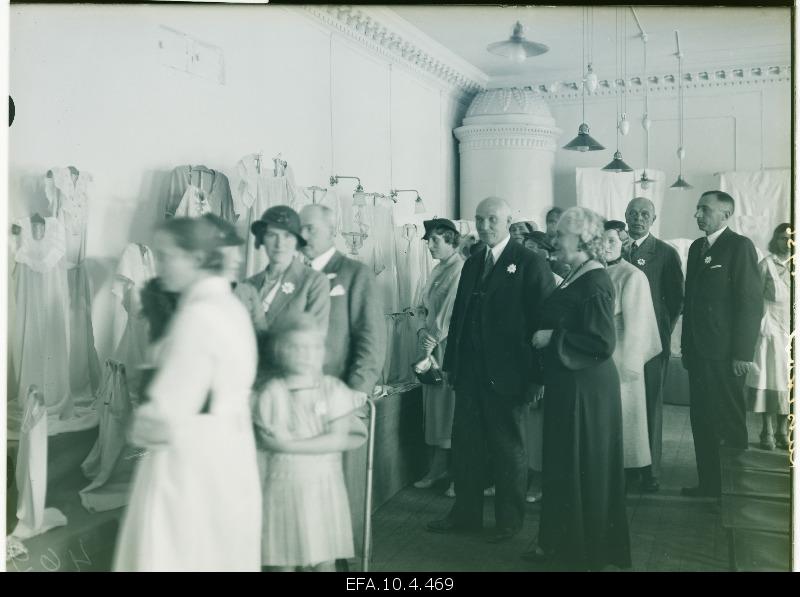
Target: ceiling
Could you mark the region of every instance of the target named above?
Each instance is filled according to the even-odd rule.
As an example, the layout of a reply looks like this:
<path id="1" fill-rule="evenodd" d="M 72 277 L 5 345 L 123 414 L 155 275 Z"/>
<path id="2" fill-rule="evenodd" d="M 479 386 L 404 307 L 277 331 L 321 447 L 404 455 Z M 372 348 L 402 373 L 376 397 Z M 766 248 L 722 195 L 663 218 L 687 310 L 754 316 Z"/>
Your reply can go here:
<path id="1" fill-rule="evenodd" d="M 520 77 L 541 82 L 578 77 L 581 71 L 581 7 L 457 6 L 393 6 L 392 10 L 425 34 L 492 78 L 509 78 Z M 676 71 L 674 30 L 679 30 L 685 69 L 703 69 L 739 66 L 784 66 L 791 62 L 791 12 L 786 8 L 654 7 L 635 7 L 636 13 L 648 37 L 648 72 L 652 74 Z M 614 77 L 617 68 L 615 63 L 616 15 L 614 7 L 598 7 L 593 10 L 593 68 L 601 79 Z M 527 27 L 526 38 L 550 46 L 550 51 L 543 55 L 529 58 L 521 65 L 485 51 L 488 44 L 507 39 L 516 20 L 520 20 Z M 621 8 L 627 23 L 627 55 L 629 75 L 642 73 L 643 47 L 630 7 Z"/>

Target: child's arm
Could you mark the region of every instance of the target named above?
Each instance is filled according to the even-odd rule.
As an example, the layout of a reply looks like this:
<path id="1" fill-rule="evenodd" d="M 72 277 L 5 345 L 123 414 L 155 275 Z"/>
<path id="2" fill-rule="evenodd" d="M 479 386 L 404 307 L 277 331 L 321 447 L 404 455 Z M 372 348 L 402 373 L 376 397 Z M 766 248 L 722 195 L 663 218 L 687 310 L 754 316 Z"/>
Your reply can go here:
<path id="1" fill-rule="evenodd" d="M 318 454 L 349 451 L 358 447 L 366 441 L 367 429 L 363 422 L 354 413 L 350 415 L 331 421 L 328 432 L 312 438 L 296 440 L 279 440 L 273 437 L 263 436 L 261 440 L 265 440 L 264 446 L 270 451 L 303 454 Z"/>

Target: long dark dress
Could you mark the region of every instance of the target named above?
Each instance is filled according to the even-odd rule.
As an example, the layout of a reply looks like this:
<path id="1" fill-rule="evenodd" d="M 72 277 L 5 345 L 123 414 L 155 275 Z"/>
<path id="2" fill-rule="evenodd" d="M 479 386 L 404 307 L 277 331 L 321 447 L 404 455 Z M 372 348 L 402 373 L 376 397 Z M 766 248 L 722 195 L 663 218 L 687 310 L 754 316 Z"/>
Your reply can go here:
<path id="1" fill-rule="evenodd" d="M 554 291 L 543 304 L 541 330 L 554 329 L 549 346 L 539 352 L 544 383 L 543 496 L 539 533 L 539 546 L 553 555 L 557 563 L 573 570 L 596 570 L 610 564 L 627 568 L 631 565 L 629 536 L 625 505 L 620 382 L 612 357 L 615 348 L 614 291 L 611 280 L 604 269 L 588 271 L 571 283 Z"/>

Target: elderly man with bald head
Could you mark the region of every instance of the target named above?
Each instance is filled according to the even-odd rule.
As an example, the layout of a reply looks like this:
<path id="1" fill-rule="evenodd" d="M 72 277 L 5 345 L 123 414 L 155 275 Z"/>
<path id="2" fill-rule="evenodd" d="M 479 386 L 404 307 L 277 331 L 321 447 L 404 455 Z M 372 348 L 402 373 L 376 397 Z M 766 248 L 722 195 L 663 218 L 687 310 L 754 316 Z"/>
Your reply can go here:
<path id="1" fill-rule="evenodd" d="M 456 401 L 452 443 L 456 501 L 447 518 L 429 523 L 427 528 L 433 532 L 477 531 L 483 526 L 483 488 L 487 478 L 486 463 L 491 461 L 491 476 L 495 481 L 495 532 L 489 541 L 498 542 L 512 538 L 521 529 L 525 506 L 527 463 L 523 441 L 524 434 L 523 413 L 526 402 L 539 389 L 530 339 L 537 328 L 539 307 L 555 286 L 553 276 L 545 259 L 510 240 L 511 209 L 503 199 L 492 197 L 482 200 L 476 209 L 475 222 L 482 245 L 464 264 L 452 313 L 443 367 L 456 393 Z"/>
<path id="2" fill-rule="evenodd" d="M 663 392 L 671 350 L 671 336 L 682 309 L 684 279 L 679 255 L 675 249 L 652 234 L 650 230 L 657 217 L 653 203 L 648 198 L 638 197 L 630 201 L 625 212 L 625 216 L 631 240 L 623 257 L 643 272 L 648 279 L 663 351 L 647 362 L 644 368 L 648 431 L 652 464 L 642 470 L 642 489 L 647 492 L 658 492 L 662 442 L 662 420 Z"/>

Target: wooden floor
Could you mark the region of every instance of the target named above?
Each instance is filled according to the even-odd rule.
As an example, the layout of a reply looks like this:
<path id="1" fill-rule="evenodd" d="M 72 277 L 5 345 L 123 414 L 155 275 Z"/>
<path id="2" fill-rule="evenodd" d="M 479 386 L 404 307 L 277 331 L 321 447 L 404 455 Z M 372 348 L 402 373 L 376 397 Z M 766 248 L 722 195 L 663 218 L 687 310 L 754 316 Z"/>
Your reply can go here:
<path id="1" fill-rule="evenodd" d="M 718 501 L 683 498 L 679 494 L 681 487 L 697 485 L 695 462 L 688 407 L 666 405 L 664 413 L 664 440 L 661 491 L 656 494 L 640 494 L 637 489 L 628 493 L 628 510 L 634 571 L 724 571 L 729 568 L 726 536 L 721 525 Z M 423 527 L 427 521 L 445 517 L 453 501 L 443 495 L 445 486 L 427 490 L 405 489 L 374 515 L 374 548 L 371 571 L 531 571 L 539 568 L 520 559 L 520 555 L 535 537 L 538 528 L 539 504 L 528 504 L 523 532 L 507 543 L 496 545 L 485 542 L 493 524 L 492 498 L 485 498 L 484 535 L 440 535 L 427 532 Z M 751 414 L 748 423 L 752 449 L 760 431 L 760 419 Z"/>
<path id="2" fill-rule="evenodd" d="M 719 506 L 714 500 L 693 500 L 679 497 L 680 488 L 697 484 L 688 406 L 666 406 L 664 414 L 664 448 L 661 492 L 655 495 L 630 492 L 627 498 L 634 571 L 725 571 L 728 567 L 726 538 L 720 523 Z M 486 544 L 485 536 L 431 534 L 423 528 L 426 522 L 446 515 L 452 503 L 451 499 L 444 496 L 445 485 L 426 490 L 405 488 L 377 511 L 373 518 L 374 543 L 371 571 L 532 571 L 534 567 L 520 559 L 520 555 L 535 536 L 538 526 L 539 504 L 528 504 L 523 532 L 505 545 Z M 100 571 L 109 569 L 121 510 L 91 515 L 83 509 L 76 493 L 86 480 L 75 477 L 74 482 L 62 483 L 59 491 L 48 496 L 48 504 L 61 508 L 70 524 L 25 542 L 31 554 L 25 559 L 7 563 L 7 570 Z M 751 443 L 757 440 L 761 421 L 751 414 L 749 423 Z M 491 530 L 493 523 L 492 498 L 486 498 L 486 527 Z M 6 519 L 13 524 L 13 510 Z"/>

